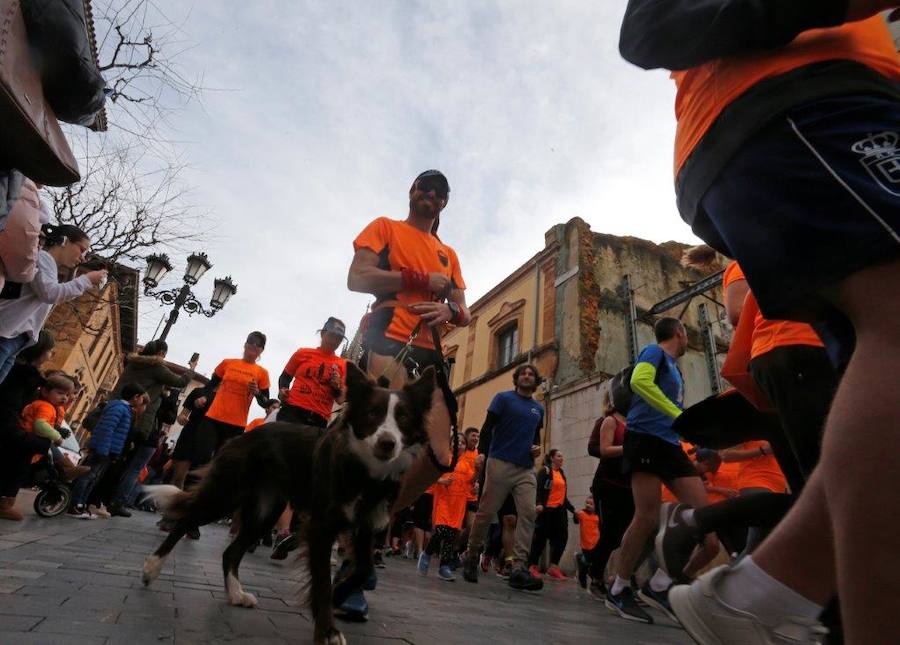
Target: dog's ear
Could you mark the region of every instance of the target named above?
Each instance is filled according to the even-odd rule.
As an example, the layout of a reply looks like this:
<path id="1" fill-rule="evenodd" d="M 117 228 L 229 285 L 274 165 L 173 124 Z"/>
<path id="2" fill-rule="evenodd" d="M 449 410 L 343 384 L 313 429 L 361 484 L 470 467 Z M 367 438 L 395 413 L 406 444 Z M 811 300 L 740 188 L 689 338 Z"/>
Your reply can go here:
<path id="1" fill-rule="evenodd" d="M 362 390 L 371 390 L 375 385 L 374 381 L 363 372 L 355 363 L 348 361 L 346 365 L 346 381 L 348 392 L 358 392 Z"/>
<path id="2" fill-rule="evenodd" d="M 436 387 L 435 370 L 434 366 L 428 366 L 417 380 L 404 386 L 404 390 L 412 399 L 418 403 L 421 409 L 425 410 L 430 409 L 431 403 L 431 396 Z"/>

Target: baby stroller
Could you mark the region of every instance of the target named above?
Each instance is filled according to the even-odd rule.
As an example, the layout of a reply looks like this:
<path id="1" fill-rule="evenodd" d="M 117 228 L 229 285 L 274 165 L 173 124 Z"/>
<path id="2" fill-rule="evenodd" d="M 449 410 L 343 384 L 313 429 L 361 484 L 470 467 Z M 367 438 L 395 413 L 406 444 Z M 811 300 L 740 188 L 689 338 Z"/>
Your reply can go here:
<path id="1" fill-rule="evenodd" d="M 60 515 L 67 509 L 70 503 L 72 492 L 70 487 L 61 474 L 56 464 L 52 450 L 48 450 L 47 454 L 31 466 L 25 487 L 35 487 L 39 489 L 34 501 L 34 511 L 39 516 L 48 518 Z"/>

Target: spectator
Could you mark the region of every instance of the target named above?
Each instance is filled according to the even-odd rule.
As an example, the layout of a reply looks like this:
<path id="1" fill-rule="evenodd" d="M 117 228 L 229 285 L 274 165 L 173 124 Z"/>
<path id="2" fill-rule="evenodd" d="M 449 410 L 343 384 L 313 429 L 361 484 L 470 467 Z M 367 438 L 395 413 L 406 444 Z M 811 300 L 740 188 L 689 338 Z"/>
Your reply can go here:
<path id="1" fill-rule="evenodd" d="M 51 311 L 53 305 L 76 298 L 90 288 L 100 285 L 107 275 L 106 270 L 90 271 L 68 282 L 60 283 L 58 276 L 59 268 L 72 269 L 82 261 L 90 251 L 90 242 L 88 236 L 74 225 L 48 225 L 43 227 L 44 237 L 44 249 L 39 252 L 36 276 L 30 283 L 19 285 L 5 284 L 6 299 L 0 300 L 0 383 L 4 380 L 15 361 L 15 356 L 23 349 L 37 342 L 39 333 Z"/>
<path id="2" fill-rule="evenodd" d="M 562 466 L 565 459 L 559 449 L 552 449 L 545 458 L 544 464 L 537 475 L 536 520 L 530 556 L 530 571 L 533 576 L 540 577 L 541 573 L 538 564 L 546 543 L 550 541 L 550 565 L 547 570 L 547 576 L 559 580 L 567 579 L 558 566 L 568 540 L 568 518 L 567 513 L 575 510 L 567 496 L 567 481 Z"/>
<path id="3" fill-rule="evenodd" d="M 0 519 L 20 521 L 24 518 L 14 507 L 18 491 L 27 476 L 27 469 L 33 455 L 46 454 L 52 444 L 50 440 L 24 431 L 19 424 L 20 413 L 24 407 L 35 399 L 43 379 L 39 369 L 52 355 L 55 342 L 52 334 L 44 330 L 39 333 L 37 342 L 20 353 L 6 380 L 0 383 Z"/>
<path id="4" fill-rule="evenodd" d="M 90 451 L 84 464 L 92 470 L 78 479 L 74 484 L 72 494 L 72 501 L 67 513 L 70 517 L 81 519 L 93 519 L 94 515 L 89 512 L 86 505 L 92 490 L 100 479 L 112 460 L 119 456 L 124 448 L 135 419 L 139 417 L 146 409 L 149 399 L 143 387 L 133 382 L 122 387 L 120 391 L 121 398 L 108 402 L 92 434 L 88 447 Z"/>
<path id="5" fill-rule="evenodd" d="M 134 446 L 129 456 L 122 454 L 128 461 L 120 475 L 115 489 L 107 506 L 107 510 L 111 515 L 129 517 L 131 513 L 125 508 L 139 475 L 157 448 L 158 438 L 157 414 L 163 399 L 163 392 L 166 387 L 183 388 L 194 378 L 197 359 L 192 360 L 187 371 L 180 375 L 169 369 L 164 363 L 168 348 L 167 344 L 161 340 L 154 340 L 147 343 L 138 354 L 129 357 L 114 393 L 120 395 L 126 385 L 137 384 L 146 392 L 148 399 L 146 410 L 135 421 L 131 442 Z"/>
<path id="6" fill-rule="evenodd" d="M 263 424 L 268 422 L 268 418 L 273 414 L 277 414 L 281 406 L 281 402 L 277 399 L 268 399 L 265 408 L 265 414 L 261 417 L 252 420 L 246 425 L 245 432 L 251 431 Z"/>

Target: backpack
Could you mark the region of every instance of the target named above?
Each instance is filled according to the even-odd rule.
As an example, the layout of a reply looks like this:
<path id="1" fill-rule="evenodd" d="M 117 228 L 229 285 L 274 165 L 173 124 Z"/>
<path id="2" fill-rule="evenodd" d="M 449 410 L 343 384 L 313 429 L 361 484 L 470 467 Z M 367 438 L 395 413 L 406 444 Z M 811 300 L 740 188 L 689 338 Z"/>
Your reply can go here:
<path id="1" fill-rule="evenodd" d="M 623 368 L 610 379 L 610 384 L 609 388 L 610 398 L 614 408 L 623 414 L 627 414 L 633 402 L 634 394 L 631 387 L 630 382 L 636 363 L 632 363 Z M 668 362 L 664 358 L 657 368 L 654 383 L 658 384 L 663 373 L 668 370 Z"/>

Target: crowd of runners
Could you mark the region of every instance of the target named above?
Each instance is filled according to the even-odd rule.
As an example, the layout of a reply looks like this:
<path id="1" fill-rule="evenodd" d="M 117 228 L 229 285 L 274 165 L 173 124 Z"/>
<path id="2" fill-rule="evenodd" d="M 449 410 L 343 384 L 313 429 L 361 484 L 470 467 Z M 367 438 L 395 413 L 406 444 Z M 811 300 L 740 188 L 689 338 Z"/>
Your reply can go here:
<path id="1" fill-rule="evenodd" d="M 536 366 L 522 362 L 512 373 L 512 388 L 494 395 L 481 427 L 455 432 L 455 400 L 450 392 L 439 338 L 443 325 L 469 325 L 460 261 L 437 232 L 451 193 L 447 177 L 434 169 L 412 181 L 407 219 L 376 218 L 356 238 L 346 286 L 376 298 L 363 323 L 360 365 L 373 377 L 395 388 L 434 365 L 440 387 L 428 424 L 429 446 L 404 476 L 390 528 L 379 538 L 376 567 L 389 555 L 415 559 L 419 574 L 475 583 L 492 569 L 514 589 L 538 592 L 547 578 L 563 581 L 570 521 L 578 524 L 581 538 L 573 568 L 579 583 L 616 615 L 635 622 L 652 623 L 649 605 L 677 621 L 699 642 L 888 642 L 900 632 L 897 543 L 898 408 L 900 204 L 900 64 L 881 10 L 894 8 L 890 0 L 834 0 L 805 3 L 630 0 L 619 43 L 625 58 L 645 68 L 671 68 L 677 88 L 675 166 L 679 210 L 697 235 L 711 246 L 690 250 L 685 262 L 705 267 L 727 265 L 723 282 L 726 310 L 735 330 L 723 373 L 736 390 L 686 409 L 679 360 L 688 347 L 688 334 L 678 318 L 655 319 L 655 343 L 646 346 L 621 378 L 613 379 L 585 451 L 600 460 L 583 509 L 571 505 L 562 453 L 545 444 L 543 407 L 533 396 L 542 379 Z M 49 456 L 74 485 L 69 515 L 87 520 L 103 509 L 122 516 L 138 501 L 138 482 L 162 477 L 182 488 L 225 442 L 246 431 L 265 432 L 263 421 L 246 422 L 254 399 L 272 419 L 325 428 L 342 395 L 346 361 L 336 353 L 346 335 L 343 321 L 328 317 L 317 348 L 301 348 L 285 363 L 274 397 L 268 372 L 258 364 L 267 336 L 255 330 L 246 339 L 240 357 L 219 362 L 208 385 L 193 391 L 173 412 L 171 390 L 185 386 L 194 373 L 174 374 L 163 364 L 166 345 L 153 340 L 127 362 L 122 380 L 92 425 L 88 458 L 77 468 L 54 450 L 75 385 L 66 373 L 40 373 L 54 342 L 42 328 L 51 307 L 103 282 L 103 271 L 82 271 L 70 282 L 58 283 L 58 268 L 77 267 L 89 250 L 90 238 L 75 227 L 47 225 L 33 278 L 0 302 L 0 401 L 3 407 L 2 519 L 22 519 L 13 504 L 31 462 Z M 281 558 L 296 545 L 297 519 L 288 507 L 276 525 L 272 557 Z M 159 440 L 174 412 L 184 427 L 170 456 Z M 369 612 L 363 587 L 339 608 L 352 617 Z"/>

